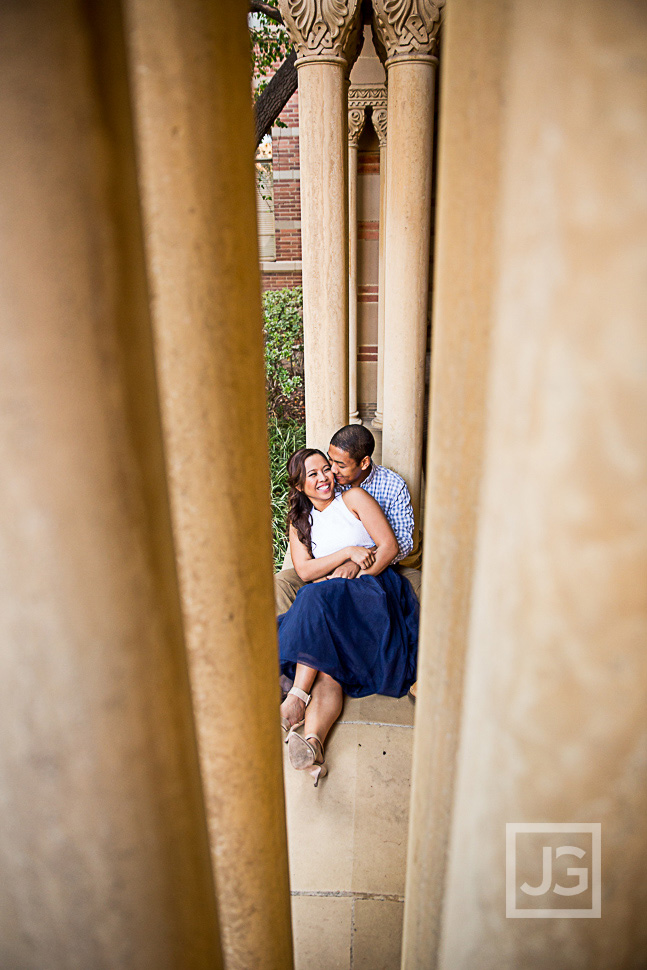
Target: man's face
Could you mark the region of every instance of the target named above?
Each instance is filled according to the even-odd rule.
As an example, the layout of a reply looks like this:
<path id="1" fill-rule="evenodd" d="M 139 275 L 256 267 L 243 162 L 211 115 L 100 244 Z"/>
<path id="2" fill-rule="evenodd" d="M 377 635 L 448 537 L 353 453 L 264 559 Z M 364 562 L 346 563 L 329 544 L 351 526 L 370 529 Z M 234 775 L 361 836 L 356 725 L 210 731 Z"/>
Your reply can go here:
<path id="1" fill-rule="evenodd" d="M 337 484 L 341 486 L 351 486 L 359 481 L 363 481 L 370 466 L 371 461 L 369 457 L 365 457 L 358 463 L 354 461 L 348 453 L 334 446 L 330 445 L 328 451 L 332 470 L 334 474 Z"/>

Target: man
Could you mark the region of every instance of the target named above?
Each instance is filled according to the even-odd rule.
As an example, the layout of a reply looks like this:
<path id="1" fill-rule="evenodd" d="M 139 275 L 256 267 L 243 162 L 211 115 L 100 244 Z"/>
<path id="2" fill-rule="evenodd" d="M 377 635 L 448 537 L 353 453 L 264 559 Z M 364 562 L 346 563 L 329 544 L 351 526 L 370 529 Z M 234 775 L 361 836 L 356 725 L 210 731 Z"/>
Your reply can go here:
<path id="1" fill-rule="evenodd" d="M 347 425 L 335 433 L 331 440 L 328 453 L 337 486 L 342 490 L 354 487 L 362 487 L 374 497 L 384 512 L 393 529 L 400 551 L 393 561 L 394 566 L 412 552 L 414 519 L 409 492 L 405 482 L 397 473 L 373 462 L 371 457 L 375 447 L 375 441 L 371 432 L 362 425 Z M 285 568 L 274 576 L 276 610 L 278 615 L 287 611 L 294 600 L 298 591 L 304 584 L 293 568 Z M 398 569 L 409 580 L 417 597 L 420 590 L 420 570 L 398 565 Z M 333 577 L 354 578 L 360 570 L 355 563 L 347 562 L 332 572 Z"/>

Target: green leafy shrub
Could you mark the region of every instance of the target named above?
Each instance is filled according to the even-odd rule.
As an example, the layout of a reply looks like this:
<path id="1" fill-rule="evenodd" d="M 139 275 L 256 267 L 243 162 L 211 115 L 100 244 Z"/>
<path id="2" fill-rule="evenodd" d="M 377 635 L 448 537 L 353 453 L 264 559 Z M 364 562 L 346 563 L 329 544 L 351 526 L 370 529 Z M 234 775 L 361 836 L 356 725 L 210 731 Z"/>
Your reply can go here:
<path id="1" fill-rule="evenodd" d="M 293 420 L 279 421 L 273 416 L 268 422 L 269 442 L 271 489 L 273 545 L 274 568 L 280 570 L 287 547 L 286 517 L 288 508 L 287 501 L 288 490 L 286 464 L 289 457 L 297 449 L 305 446 L 305 426 Z"/>
<path id="2" fill-rule="evenodd" d="M 267 291 L 263 297 L 266 381 L 268 418 L 304 420 L 303 333 L 302 307 L 303 303 L 301 286 L 297 288 Z"/>
<path id="3" fill-rule="evenodd" d="M 302 289 L 296 288 L 265 292 L 263 299 L 266 379 L 267 391 L 274 567 L 280 570 L 287 547 L 286 518 L 288 490 L 286 464 L 290 455 L 305 444 L 305 431 L 303 353 Z"/>

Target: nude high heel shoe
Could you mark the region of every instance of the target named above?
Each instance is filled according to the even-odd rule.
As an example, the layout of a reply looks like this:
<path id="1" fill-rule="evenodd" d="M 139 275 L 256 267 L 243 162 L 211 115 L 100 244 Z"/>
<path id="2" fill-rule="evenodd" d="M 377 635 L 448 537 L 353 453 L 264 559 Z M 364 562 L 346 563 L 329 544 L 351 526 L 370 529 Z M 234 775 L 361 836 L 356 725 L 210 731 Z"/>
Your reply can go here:
<path id="1" fill-rule="evenodd" d="M 281 716 L 281 726 L 286 735 L 285 740 L 286 743 L 294 731 L 305 723 L 303 719 L 293 725 L 291 725 L 287 718 Z M 289 691 L 287 697 L 291 694 L 296 696 L 305 703 L 306 709 L 312 696 L 299 688 L 293 686 Z"/>
<path id="2" fill-rule="evenodd" d="M 307 770 L 315 780 L 314 787 L 318 786 L 319 779 L 326 776 L 328 771 L 324 756 L 323 744 L 317 734 L 309 734 L 304 738 L 296 734 L 290 734 L 288 740 L 288 753 L 291 765 L 298 770 Z M 319 760 L 318 752 L 314 745 L 310 743 L 310 738 L 317 741 L 321 751 L 321 760 Z"/>

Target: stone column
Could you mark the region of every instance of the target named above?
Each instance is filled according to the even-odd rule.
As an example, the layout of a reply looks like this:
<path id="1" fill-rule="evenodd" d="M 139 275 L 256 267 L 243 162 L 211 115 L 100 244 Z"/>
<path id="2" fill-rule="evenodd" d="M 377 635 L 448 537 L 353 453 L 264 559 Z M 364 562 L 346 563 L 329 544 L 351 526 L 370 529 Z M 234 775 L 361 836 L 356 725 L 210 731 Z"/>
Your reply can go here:
<path id="1" fill-rule="evenodd" d="M 458 11 L 457 20 L 448 23 L 444 43 L 438 167 L 442 188 L 437 201 L 431 393 L 425 505 L 426 511 L 416 714 L 403 943 L 403 970 L 430 970 L 436 966 L 442 914 L 463 692 L 463 677 L 472 604 L 472 586 L 485 429 L 487 370 L 496 285 L 496 259 L 494 251 L 501 180 L 503 90 L 501 46 L 505 31 L 502 4 L 475 0 L 468 14 Z"/>
<path id="2" fill-rule="evenodd" d="M 351 108 L 348 113 L 348 174 L 349 196 L 349 361 L 349 424 L 362 424 L 357 405 L 357 341 L 358 337 L 357 320 L 357 170 L 358 144 L 365 121 L 365 112 L 363 108 Z"/>
<path id="3" fill-rule="evenodd" d="M 292 967 L 289 897 L 280 741 L 276 629 L 273 604 L 269 490 L 260 291 L 256 236 L 253 135 L 249 72 L 249 46 L 245 6 L 233 0 L 127 0 L 131 75 L 134 85 L 146 242 L 174 524 L 213 853 L 218 869 L 217 887 L 227 968 Z"/>
<path id="4" fill-rule="evenodd" d="M 378 256 L 379 260 L 378 281 L 378 352 L 377 375 L 377 404 L 372 426 L 377 430 L 383 430 L 384 400 L 384 346 L 385 324 L 385 300 L 384 296 L 386 265 L 385 251 L 386 231 L 386 174 L 387 154 L 386 150 L 387 138 L 387 107 L 378 107 L 372 109 L 372 122 L 378 138 L 380 147 L 380 187 Z"/>
<path id="5" fill-rule="evenodd" d="M 359 5 L 357 0 L 337 4 L 338 17 L 314 7 L 314 0 L 305 4 L 299 0 L 280 0 L 279 6 L 298 52 L 296 64 L 299 74 L 299 114 L 303 288 L 304 298 L 304 344 L 306 431 L 308 445 L 325 448 L 335 430 L 348 423 L 349 404 L 348 389 L 349 358 L 348 309 L 347 80 L 348 64 L 357 42 Z"/>
<path id="6" fill-rule="evenodd" d="M 469 623 L 468 658 L 444 911 L 440 965 L 444 970 L 577 968 L 614 969 L 646 966 L 647 846 L 647 598 L 644 586 L 647 569 L 647 332 L 643 313 L 647 299 L 647 198 L 644 163 L 647 147 L 647 88 L 643 54 L 647 48 L 647 9 L 626 0 L 578 0 L 565 8 L 559 0 L 498 2 L 487 4 L 497 23 L 497 44 L 488 40 L 502 97 L 495 112 L 500 132 L 494 226 L 473 225 L 485 253 L 491 250 L 493 306 L 487 384 L 487 417 Z M 512 887 L 517 907 L 591 909 L 591 894 L 560 896 L 552 886 L 577 887 L 566 867 L 583 867 L 591 884 L 591 841 L 568 831 L 568 823 L 601 823 L 601 918 L 506 918 L 506 823 L 564 823 L 562 836 L 518 837 Z M 445 60 L 449 90 L 462 91 L 463 110 L 473 126 L 483 79 L 473 58 L 483 50 L 481 0 L 458 0 L 452 6 Z M 520 884 L 541 882 L 543 845 L 549 845 L 554 880 L 548 893 L 534 897 L 522 894 Z M 556 846 L 583 846 L 584 858 L 556 857 Z"/>
<path id="7" fill-rule="evenodd" d="M 414 554 L 419 540 L 419 527 L 426 344 L 429 279 L 434 82 L 436 63 L 435 48 L 443 0 L 436 3 L 411 0 L 406 13 L 395 18 L 388 0 L 374 0 L 374 27 L 378 42 L 385 51 L 388 83 L 388 129 L 386 179 L 386 249 L 385 296 L 383 463 L 399 472 L 405 479 L 410 489 L 416 522 Z"/>
<path id="8" fill-rule="evenodd" d="M 0 833 L 0 965 L 7 968 L 163 970 L 222 968 L 214 891 L 193 721 L 169 513 L 158 408 L 119 4 L 94 2 L 91 17 L 73 0 L 26 0 L 0 6 L 0 176 L 3 188 L 0 198 L 0 429 L 2 533 L 0 539 L 0 763 L 2 810 Z"/>

